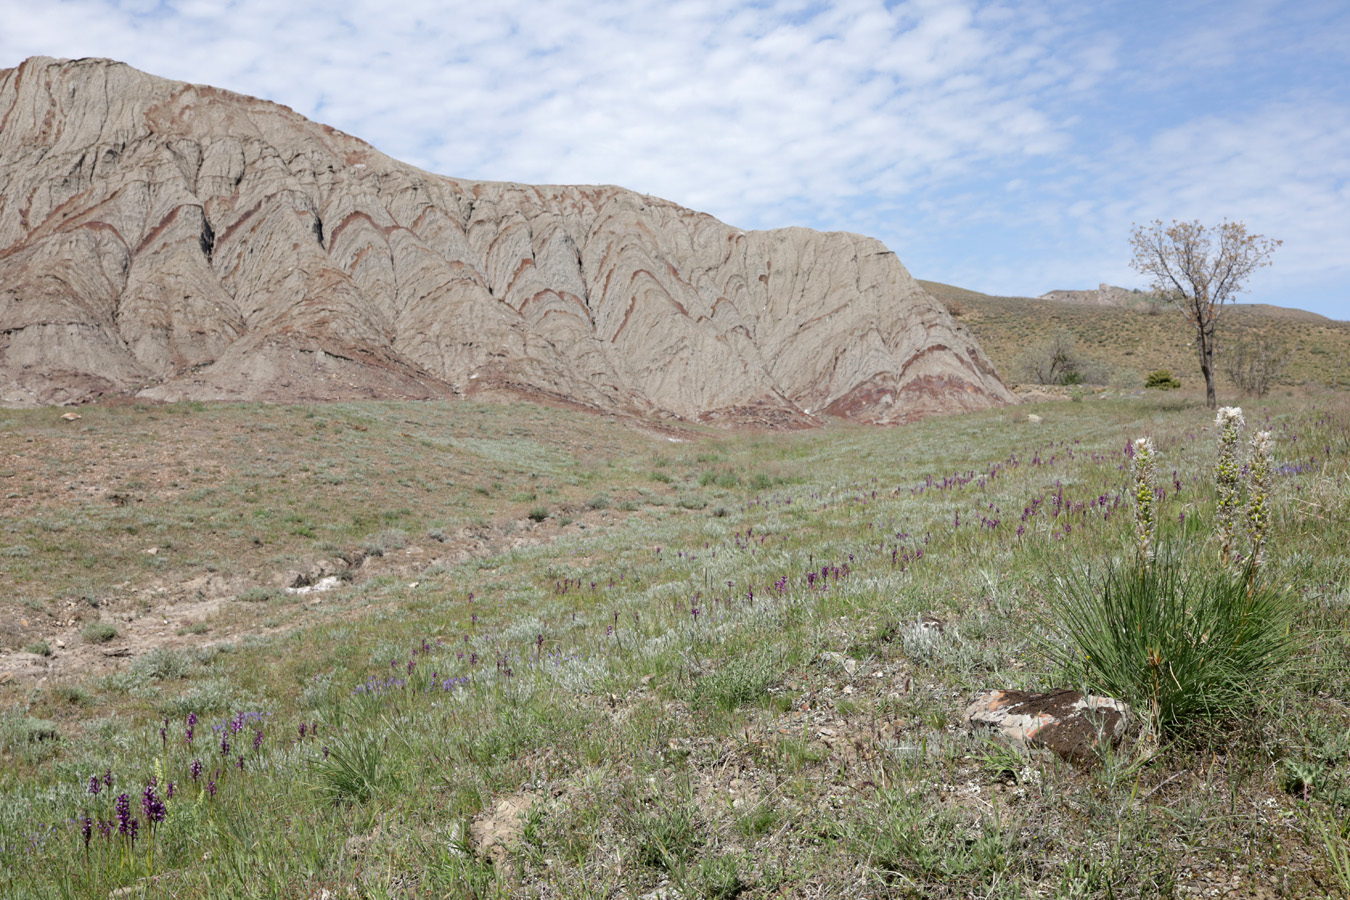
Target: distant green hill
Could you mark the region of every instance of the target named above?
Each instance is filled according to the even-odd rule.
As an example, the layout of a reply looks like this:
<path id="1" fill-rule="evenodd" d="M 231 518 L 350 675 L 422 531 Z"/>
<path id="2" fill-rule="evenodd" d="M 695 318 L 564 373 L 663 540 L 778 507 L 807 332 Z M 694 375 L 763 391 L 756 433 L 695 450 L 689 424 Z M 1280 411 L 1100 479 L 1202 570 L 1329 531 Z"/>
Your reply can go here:
<path id="1" fill-rule="evenodd" d="M 1037 298 L 993 296 L 945 284 L 920 280 L 920 284 L 972 331 L 1007 383 L 1027 382 L 1023 356 L 1058 333 L 1072 335 L 1078 355 L 1118 386 L 1141 386 L 1147 373 L 1166 368 L 1188 388 L 1203 386 L 1190 327 L 1175 309 L 1124 308 Z M 1225 346 L 1258 335 L 1284 343 L 1290 350 L 1288 365 L 1275 383 L 1285 386 L 1308 384 L 1350 387 L 1350 322 L 1335 321 L 1314 313 L 1262 304 L 1227 305 L 1220 318 L 1216 382 L 1221 392 L 1231 393 L 1234 388 L 1224 371 L 1222 357 Z"/>

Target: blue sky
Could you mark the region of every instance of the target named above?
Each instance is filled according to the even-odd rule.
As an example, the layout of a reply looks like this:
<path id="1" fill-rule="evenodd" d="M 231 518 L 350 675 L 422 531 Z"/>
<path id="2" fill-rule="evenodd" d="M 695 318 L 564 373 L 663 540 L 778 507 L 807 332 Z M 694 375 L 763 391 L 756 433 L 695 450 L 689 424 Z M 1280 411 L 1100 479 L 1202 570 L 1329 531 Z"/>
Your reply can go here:
<path id="1" fill-rule="evenodd" d="M 1027 295 L 1107 283 L 1147 287 L 1128 267 L 1130 224 L 1158 219 L 1236 220 L 1285 243 L 1241 299 L 1297 307 L 1350 320 L 1350 4 L 1335 2 L 927 2 L 760 0 L 496 0 L 492 4 L 414 0 L 0 0 L 0 67 L 34 55 L 112 57 L 158 75 L 217 86 L 281 102 L 424 169 L 460 177 L 524 182 L 618 184 L 702 210 L 743 229 L 796 225 L 873 234 L 893 249 L 914 275 L 991 293 Z"/>

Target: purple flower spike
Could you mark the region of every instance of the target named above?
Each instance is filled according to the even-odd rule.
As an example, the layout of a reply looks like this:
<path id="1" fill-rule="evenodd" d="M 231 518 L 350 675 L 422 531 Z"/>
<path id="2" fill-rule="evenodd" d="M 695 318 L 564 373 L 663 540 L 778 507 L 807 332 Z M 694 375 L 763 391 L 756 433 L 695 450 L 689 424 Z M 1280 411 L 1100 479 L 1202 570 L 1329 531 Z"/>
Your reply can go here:
<path id="1" fill-rule="evenodd" d="M 203 766 L 200 759 L 194 759 L 189 768 L 190 776 L 194 782 L 200 779 L 203 770 Z"/>
<path id="2" fill-rule="evenodd" d="M 263 740 L 263 731 L 259 729 L 256 731 L 253 743 L 253 748 L 256 753 L 259 749 Z"/>
<path id="3" fill-rule="evenodd" d="M 157 794 L 154 779 L 151 779 L 151 783 L 146 786 L 142 798 L 142 808 L 148 823 L 152 828 L 167 817 L 167 808 Z"/>
<path id="4" fill-rule="evenodd" d="M 230 751 L 230 743 L 227 735 L 222 737 L 220 748 L 222 756 L 228 756 Z"/>
<path id="5" fill-rule="evenodd" d="M 92 795 L 96 795 L 100 793 L 102 787 L 99 776 L 95 775 L 90 777 L 88 789 L 88 793 Z"/>
<path id="6" fill-rule="evenodd" d="M 299 736 L 302 741 L 306 735 L 307 727 L 306 722 L 299 725 Z"/>
<path id="7" fill-rule="evenodd" d="M 84 845 L 87 851 L 89 846 L 92 834 L 93 826 L 92 819 L 86 815 L 82 820 L 81 825 L 81 833 Z"/>
<path id="8" fill-rule="evenodd" d="M 107 769 L 103 778 L 103 782 L 106 787 L 111 788 L 113 784 L 113 777 L 110 769 Z"/>
<path id="9" fill-rule="evenodd" d="M 127 834 L 129 830 L 131 820 L 130 813 L 130 798 L 126 793 L 122 793 L 117 798 L 115 802 L 115 808 L 118 824 L 118 830 L 120 834 Z"/>

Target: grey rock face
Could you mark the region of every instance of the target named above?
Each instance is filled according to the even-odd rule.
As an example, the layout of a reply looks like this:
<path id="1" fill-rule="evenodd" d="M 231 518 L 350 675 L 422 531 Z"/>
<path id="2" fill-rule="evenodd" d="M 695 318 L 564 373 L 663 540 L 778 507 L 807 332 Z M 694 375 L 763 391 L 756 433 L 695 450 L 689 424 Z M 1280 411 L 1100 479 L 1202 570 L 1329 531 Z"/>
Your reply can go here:
<path id="1" fill-rule="evenodd" d="M 387 157 L 362 142 L 266 101 L 154 77 L 113 61 L 34 59 L 0 73 L 0 403 L 55 403 L 125 392 L 151 398 L 300 400 L 446 397 L 487 392 L 557 400 L 605 411 L 733 423 L 808 425 L 821 413 L 878 424 L 1014 401 L 971 336 L 914 282 L 892 252 L 871 238 L 798 229 L 748 233 L 668 202 L 610 186 L 568 187 L 475 182 L 431 175 Z"/>

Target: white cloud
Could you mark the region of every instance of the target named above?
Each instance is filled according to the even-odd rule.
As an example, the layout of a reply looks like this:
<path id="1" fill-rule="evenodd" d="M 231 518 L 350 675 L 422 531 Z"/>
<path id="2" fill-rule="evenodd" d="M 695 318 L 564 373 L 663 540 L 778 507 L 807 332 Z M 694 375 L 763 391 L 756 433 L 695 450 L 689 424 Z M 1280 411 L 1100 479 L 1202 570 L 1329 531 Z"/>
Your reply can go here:
<path id="1" fill-rule="evenodd" d="M 1 1 L 0 66 L 33 54 L 116 57 L 150 72 L 268 97 L 370 141 L 389 154 L 446 175 L 532 182 L 620 184 L 703 209 L 744 228 L 802 224 L 875 233 L 892 243 L 915 271 L 964 276 L 971 287 L 1037 292 L 1074 280 L 1091 285 L 1119 271 L 1130 219 L 1231 216 L 1287 240 L 1274 270 L 1325 293 L 1344 281 L 1350 201 L 1345 188 L 1348 14 L 1331 2 L 1097 5 L 1055 0 L 1016 2 L 762 0 L 756 3 L 571 0 L 499 0 L 495 3 L 353 0 L 135 1 L 87 0 Z"/>

